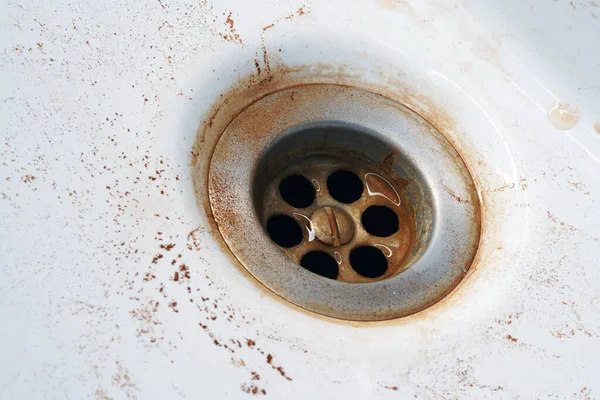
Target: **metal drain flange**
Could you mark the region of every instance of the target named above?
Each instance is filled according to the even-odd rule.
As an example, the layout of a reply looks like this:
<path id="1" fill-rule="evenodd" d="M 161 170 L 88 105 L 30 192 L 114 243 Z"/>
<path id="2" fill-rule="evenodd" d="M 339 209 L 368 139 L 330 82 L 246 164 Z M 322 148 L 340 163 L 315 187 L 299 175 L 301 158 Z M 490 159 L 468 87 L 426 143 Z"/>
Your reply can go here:
<path id="1" fill-rule="evenodd" d="M 208 177 L 210 207 L 221 236 L 233 254 L 254 277 L 280 296 L 308 310 L 332 317 L 351 320 L 384 320 L 404 316 L 426 308 L 451 291 L 466 274 L 476 253 L 480 235 L 480 209 L 477 191 L 465 163 L 455 149 L 437 129 L 410 109 L 381 96 L 354 88 L 331 85 L 308 85 L 275 92 L 256 101 L 235 117 L 222 134 L 212 156 Z"/>

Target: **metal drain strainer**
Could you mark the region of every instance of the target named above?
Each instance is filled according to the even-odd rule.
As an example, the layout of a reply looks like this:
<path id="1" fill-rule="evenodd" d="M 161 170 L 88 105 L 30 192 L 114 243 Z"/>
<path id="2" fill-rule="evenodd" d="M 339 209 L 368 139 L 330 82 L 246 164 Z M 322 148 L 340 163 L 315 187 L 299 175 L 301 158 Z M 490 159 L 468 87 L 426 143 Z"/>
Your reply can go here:
<path id="1" fill-rule="evenodd" d="M 243 110 L 224 131 L 214 151 L 210 165 L 208 184 L 210 206 L 220 233 L 228 247 L 245 268 L 261 282 L 276 293 L 301 307 L 332 317 L 355 320 L 384 320 L 411 314 L 433 304 L 455 287 L 465 275 L 476 253 L 480 232 L 479 198 L 468 170 L 458 153 L 437 129 L 409 109 L 381 96 L 353 88 L 330 85 L 309 85 L 280 91 L 262 98 Z"/>
<path id="2" fill-rule="evenodd" d="M 254 176 L 255 206 L 260 220 L 269 236 L 292 261 L 319 275 L 346 282 L 369 282 L 388 278 L 402 269 L 415 244 L 416 232 L 413 208 L 403 189 L 409 183 L 390 170 L 391 155 L 387 164 L 377 165 L 358 153 L 352 154 L 349 148 L 329 147 L 336 140 L 358 139 L 367 134 L 349 126 L 329 123 L 318 123 L 310 128 L 304 127 L 281 138 L 262 158 Z M 413 199 L 418 208 L 432 208 L 420 197 Z M 372 143 L 366 144 L 363 151 L 373 147 L 381 140 L 372 135 Z M 295 161 L 290 161 L 290 155 L 296 152 Z"/>

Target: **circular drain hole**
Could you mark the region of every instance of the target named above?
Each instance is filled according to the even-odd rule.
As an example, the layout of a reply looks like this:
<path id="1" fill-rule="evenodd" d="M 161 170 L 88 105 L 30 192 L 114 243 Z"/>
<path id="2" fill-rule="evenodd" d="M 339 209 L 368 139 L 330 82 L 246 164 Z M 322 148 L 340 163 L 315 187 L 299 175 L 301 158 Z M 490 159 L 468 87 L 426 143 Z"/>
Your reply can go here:
<path id="1" fill-rule="evenodd" d="M 336 279 L 338 275 L 338 265 L 334 258 L 328 254 L 322 251 L 311 251 L 303 256 L 300 262 L 301 266 L 310 271 L 321 276 L 332 279 Z"/>
<path id="2" fill-rule="evenodd" d="M 389 237 L 398 231 L 399 227 L 399 219 L 396 213 L 388 207 L 375 205 L 366 209 L 362 215 L 361 221 L 364 228 L 370 234 L 379 237 Z"/>
<path id="3" fill-rule="evenodd" d="M 213 217 L 220 236 L 240 263 L 259 281 L 278 295 L 306 309 L 332 317 L 353 320 L 384 320 L 412 314 L 436 302 L 452 290 L 466 275 L 476 254 L 481 231 L 479 195 L 468 168 L 455 148 L 437 128 L 410 109 L 387 98 L 355 88 L 323 84 L 309 84 L 273 92 L 246 106 L 230 121 L 223 121 L 224 131 L 210 131 L 217 140 L 210 157 L 197 159 L 194 175 L 197 193 L 206 193 L 203 204 L 209 204 L 208 217 Z"/>
<path id="4" fill-rule="evenodd" d="M 335 200 L 345 204 L 350 204 L 358 200 L 362 195 L 364 187 L 362 181 L 355 173 L 345 170 L 341 170 L 333 173 L 327 178 L 327 187 L 330 194 Z"/>
<path id="5" fill-rule="evenodd" d="M 267 231 L 271 239 L 278 245 L 285 248 L 290 248 L 298 245 L 302 241 L 303 235 L 301 227 L 293 218 L 286 215 L 278 215 L 270 218 L 267 223 Z"/>
<path id="6" fill-rule="evenodd" d="M 345 152 L 346 148 L 332 147 L 309 147 L 313 143 L 318 144 L 325 131 L 329 141 L 350 143 L 354 146 L 369 150 L 371 145 L 377 149 L 384 145 L 378 138 L 355 127 L 341 125 L 322 127 L 317 125 L 304 127 L 285 135 L 265 152 L 256 168 L 254 186 L 255 211 L 272 240 L 281 246 L 284 253 L 292 261 L 318 274 L 320 270 L 315 264 L 310 262 L 316 254 L 327 258 L 332 271 L 327 276 L 345 283 L 367 283 L 387 278 L 403 271 L 419 240 L 423 242 L 426 236 L 424 228 L 419 232 L 415 218 L 415 210 L 411 204 L 417 204 L 424 223 L 430 222 L 432 213 L 427 211 L 431 206 L 425 202 L 423 194 L 416 186 L 413 192 L 401 189 L 406 181 L 380 163 L 371 162 L 368 154 L 361 156 L 355 152 Z M 354 271 L 363 271 L 362 264 L 353 269 L 349 257 L 352 249 L 368 245 L 381 249 L 385 253 L 384 266 L 362 274 Z M 281 243 L 290 239 L 288 233 L 275 234 L 271 227 L 273 215 L 287 216 L 299 224 L 305 240 Z M 368 229 L 359 229 L 364 210 L 368 210 L 365 219 Z M 311 190 L 302 190 L 307 184 L 314 188 L 314 197 L 305 195 Z M 306 207 L 290 210 L 289 203 Z M 297 203 L 298 197 L 303 197 L 305 202 Z M 402 165 L 406 165 L 407 161 L 402 159 Z"/>
<path id="7" fill-rule="evenodd" d="M 315 198 L 316 190 L 310 181 L 302 175 L 290 175 L 282 180 L 279 186 L 279 191 L 282 198 L 289 204 L 296 208 L 305 208 L 311 205 Z"/>
<path id="8" fill-rule="evenodd" d="M 350 264 L 355 271 L 362 276 L 369 278 L 376 278 L 384 275 L 387 269 L 388 265 L 387 259 L 381 250 L 375 247 L 369 246 L 362 246 L 352 250 L 349 258 Z"/>

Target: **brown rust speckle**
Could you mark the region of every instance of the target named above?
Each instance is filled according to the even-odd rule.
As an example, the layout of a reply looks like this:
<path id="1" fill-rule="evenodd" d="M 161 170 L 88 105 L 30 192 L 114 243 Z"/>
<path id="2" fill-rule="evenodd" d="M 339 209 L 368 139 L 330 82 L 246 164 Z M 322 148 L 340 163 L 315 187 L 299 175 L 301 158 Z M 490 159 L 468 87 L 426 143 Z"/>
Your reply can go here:
<path id="1" fill-rule="evenodd" d="M 26 183 L 30 183 L 37 179 L 37 177 L 29 174 L 27 175 L 26 175 L 21 178 L 22 182 Z"/>
<path id="2" fill-rule="evenodd" d="M 266 357 L 266 360 L 269 365 L 275 370 L 279 372 L 282 377 L 289 381 L 293 381 L 292 380 L 290 377 L 286 375 L 284 369 L 280 366 L 276 366 L 272 364 L 273 358 L 274 357 L 270 354 L 269 353 Z"/>
<path id="3" fill-rule="evenodd" d="M 225 23 L 227 32 L 225 33 L 218 32 L 220 37 L 227 41 L 236 42 L 240 44 L 244 44 L 239 34 L 236 31 L 235 27 L 235 23 L 232 17 L 232 12 L 228 13 Z"/>
<path id="4" fill-rule="evenodd" d="M 293 12 L 284 18 L 284 19 L 291 20 L 297 15 L 298 16 L 302 16 L 310 13 L 310 9 L 305 9 L 306 6 L 304 6 L 300 8 L 295 12 Z"/>
<path id="5" fill-rule="evenodd" d="M 247 384 L 245 383 L 240 385 L 241 390 L 245 392 L 246 393 L 257 395 L 266 395 L 267 392 L 263 389 L 258 388 L 255 384 Z"/>
<path id="6" fill-rule="evenodd" d="M 453 199 L 459 203 L 469 203 L 469 201 L 468 199 L 464 199 L 455 194 L 450 188 L 445 185 L 443 185 L 446 191 Z"/>

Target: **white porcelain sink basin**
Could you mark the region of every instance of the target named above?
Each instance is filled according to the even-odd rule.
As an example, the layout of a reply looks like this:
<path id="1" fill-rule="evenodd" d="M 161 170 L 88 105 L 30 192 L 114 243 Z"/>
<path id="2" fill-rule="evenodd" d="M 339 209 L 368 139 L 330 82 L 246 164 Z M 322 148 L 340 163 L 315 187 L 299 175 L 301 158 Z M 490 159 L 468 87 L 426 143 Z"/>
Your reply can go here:
<path id="1" fill-rule="evenodd" d="M 600 367 L 600 179 L 600 4 L 593 1 L 418 1 L 414 0 L 194 1 L 97 2 L 48 0 L 11 2 L 0 4 L 0 155 L 0 324 L 0 399 L 245 398 L 252 396 L 271 398 L 593 398 L 598 396 Z M 401 319 L 371 323 L 348 322 L 319 316 L 280 299 L 254 280 L 219 243 L 194 191 L 192 172 L 210 153 L 210 143 L 194 143 L 209 123 L 224 124 L 242 103 L 227 104 L 242 88 L 255 87 L 247 102 L 279 87 L 308 82 L 328 82 L 362 87 L 406 104 L 440 127 L 464 157 L 482 198 L 482 236 L 477 257 L 465 279 L 441 301 L 426 310 Z"/>

